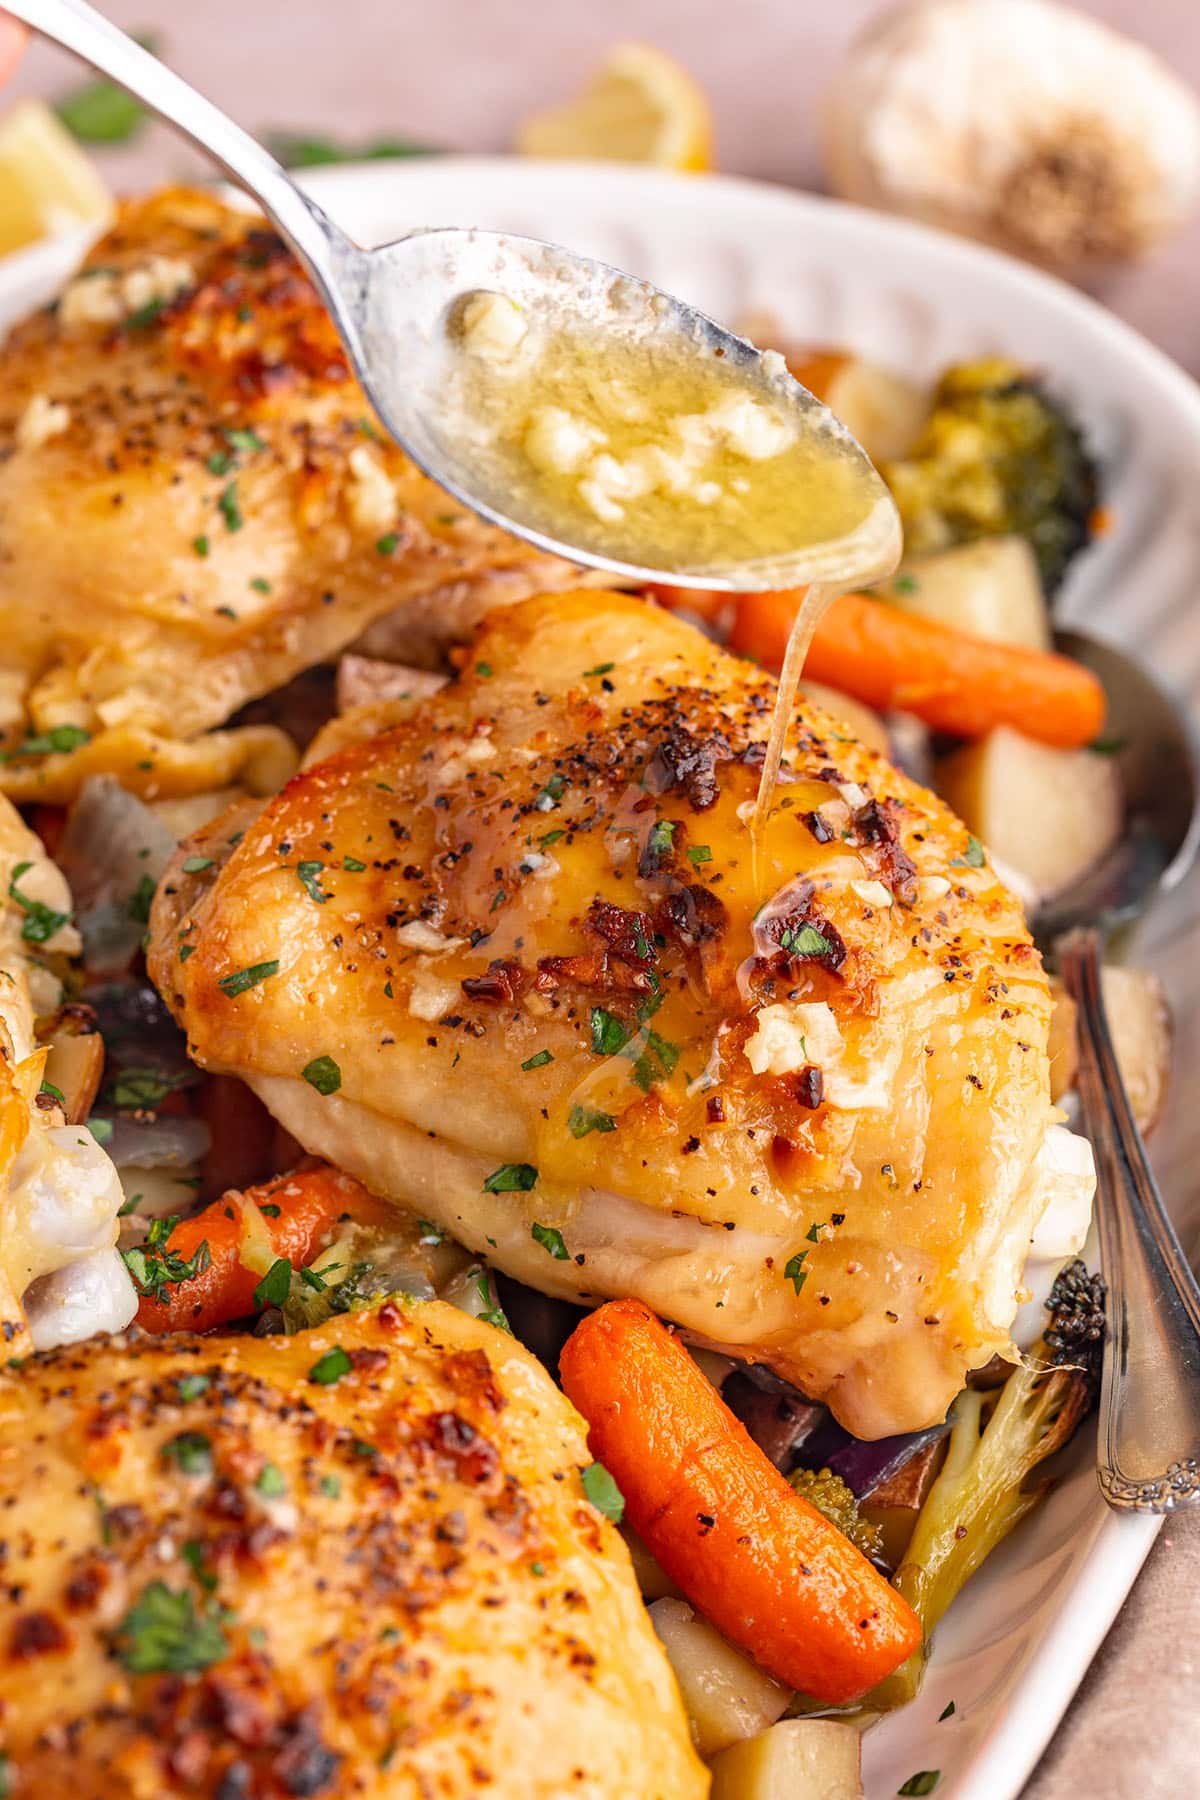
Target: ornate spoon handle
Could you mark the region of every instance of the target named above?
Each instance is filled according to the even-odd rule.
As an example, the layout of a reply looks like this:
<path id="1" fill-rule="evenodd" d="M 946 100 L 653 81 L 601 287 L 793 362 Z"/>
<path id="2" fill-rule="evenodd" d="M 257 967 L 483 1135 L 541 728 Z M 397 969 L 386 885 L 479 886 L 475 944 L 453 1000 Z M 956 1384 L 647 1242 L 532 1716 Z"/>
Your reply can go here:
<path id="1" fill-rule="evenodd" d="M 1200 1292 L 1163 1205 L 1134 1122 L 1107 1025 L 1100 983 L 1100 936 L 1093 928 L 1073 932 L 1057 946 L 1065 986 L 1078 1006 L 1079 1090 L 1085 1128 L 1095 1150 L 1098 1181 L 1098 1214 L 1102 1267 L 1108 1286 L 1108 1322 L 1099 1410 L 1098 1478 L 1106 1500 L 1116 1509 L 1163 1513 L 1200 1496 Z"/>

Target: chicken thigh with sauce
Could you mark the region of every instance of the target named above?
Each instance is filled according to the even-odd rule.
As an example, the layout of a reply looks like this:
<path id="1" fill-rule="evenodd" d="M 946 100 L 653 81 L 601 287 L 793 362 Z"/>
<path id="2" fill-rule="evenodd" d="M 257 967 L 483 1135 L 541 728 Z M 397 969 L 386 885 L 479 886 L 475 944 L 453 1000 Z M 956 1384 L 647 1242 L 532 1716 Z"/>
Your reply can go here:
<path id="1" fill-rule="evenodd" d="M 267 808 L 224 819 L 188 842 L 160 887 L 152 918 L 151 972 L 203 1065 L 243 1076 L 302 1144 L 439 1224 L 522 1280 L 565 1298 L 635 1295 L 705 1343 L 769 1364 L 864 1437 L 909 1430 L 941 1419 L 967 1372 L 1007 1348 L 1031 1234 L 1066 1173 L 1048 1086 L 1049 987 L 1017 902 L 950 810 L 808 703 L 800 703 L 774 808 L 758 844 L 749 829 L 776 684 L 667 613 L 631 596 L 579 593 L 533 599 L 489 617 L 443 690 L 406 706 L 395 727 L 308 767 Z"/>
<path id="2" fill-rule="evenodd" d="M 0 1514 L 5 1551 L 0 1633 L 5 1672 L 0 1738 L 13 1800 L 460 1800 L 482 1794 L 501 1800 L 702 1800 L 709 1783 L 693 1751 L 675 1682 L 645 1613 L 624 1544 L 585 1497 L 578 1472 L 588 1461 L 580 1419 L 535 1361 L 509 1335 L 438 1302 L 392 1302 L 291 1338 L 131 1336 L 38 1356 L 0 1373 Z"/>

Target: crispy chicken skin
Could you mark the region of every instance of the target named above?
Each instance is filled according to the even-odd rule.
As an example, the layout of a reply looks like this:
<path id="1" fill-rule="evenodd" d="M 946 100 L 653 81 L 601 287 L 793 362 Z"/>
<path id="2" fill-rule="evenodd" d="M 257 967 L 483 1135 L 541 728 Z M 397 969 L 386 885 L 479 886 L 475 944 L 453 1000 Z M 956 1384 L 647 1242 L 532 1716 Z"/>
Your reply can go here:
<path id="1" fill-rule="evenodd" d="M 670 1672 L 643 1609 L 624 1544 L 584 1496 L 577 1471 L 588 1461 L 580 1419 L 532 1357 L 504 1333 L 438 1302 L 392 1302 L 292 1338 L 131 1336 L 38 1356 L 0 1375 L 0 1506 L 6 1555 L 0 1626 L 4 1705 L 0 1728 L 14 1800 L 286 1800 L 448 1800 L 485 1794 L 497 1800 L 698 1800 L 707 1790 Z"/>
<path id="2" fill-rule="evenodd" d="M 7 626 L 0 656 L 0 722 L 9 743 L 67 724 L 92 732 L 94 741 L 71 755 L 42 755 L 0 766 L 0 790 L 19 798 L 68 798 L 86 773 L 110 768 L 143 793 L 219 785 L 267 748 L 261 735 L 215 745 L 190 783 L 176 743 L 224 722 L 241 704 L 341 648 L 376 619 L 411 601 L 427 631 L 429 610 L 473 620 L 493 580 L 504 592 L 562 582 L 569 567 L 476 520 L 425 478 L 374 424 L 328 317 L 291 253 L 259 217 L 232 210 L 208 193 L 177 188 L 127 203 L 57 302 L 17 326 L 0 352 L 0 600 Z"/>
<path id="3" fill-rule="evenodd" d="M 805 703 L 797 710 L 788 776 L 758 848 L 747 831 L 775 689 L 771 679 L 664 612 L 627 595 L 544 597 L 492 615 L 464 654 L 461 675 L 390 730 L 305 769 L 257 819 L 220 822 L 188 844 L 160 887 L 152 919 L 151 971 L 203 1064 L 243 1075 L 302 1143 L 450 1230 L 526 1282 L 567 1297 L 633 1294 L 707 1342 L 769 1363 L 866 1437 L 940 1420 L 966 1372 L 1006 1348 L 1031 1231 L 1046 1204 L 1049 988 L 1016 902 L 949 809 Z M 340 1089 L 322 1095 L 301 1074 L 318 1054 L 337 1061 Z M 532 1235 L 535 1223 L 561 1231 L 563 1256 Z M 184 874 L 184 855 L 213 864 Z"/>

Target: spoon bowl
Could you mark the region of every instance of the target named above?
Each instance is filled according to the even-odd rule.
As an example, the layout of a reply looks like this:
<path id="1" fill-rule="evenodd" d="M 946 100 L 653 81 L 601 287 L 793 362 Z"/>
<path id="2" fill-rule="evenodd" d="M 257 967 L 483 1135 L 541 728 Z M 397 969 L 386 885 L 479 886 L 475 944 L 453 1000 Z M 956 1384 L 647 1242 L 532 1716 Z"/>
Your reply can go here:
<path id="1" fill-rule="evenodd" d="M 900 521 L 892 498 L 860 447 L 832 413 L 790 377 L 779 355 L 765 354 L 678 300 L 612 267 L 535 240 L 463 229 L 421 231 L 374 250 L 356 245 L 306 196 L 262 145 L 83 0 L 5 0 L 6 11 L 94 66 L 187 136 L 257 199 L 303 261 L 338 329 L 364 389 L 385 427 L 426 474 L 473 510 L 541 548 L 621 577 L 741 591 L 880 579 L 897 566 L 901 545 Z M 611 387 L 609 364 L 643 395 L 652 426 L 688 423 L 686 404 L 657 422 L 655 402 L 669 356 L 685 362 L 701 392 L 700 375 L 742 400 L 765 401 L 788 449 L 745 451 L 736 477 L 723 485 L 704 480 L 676 454 L 648 483 L 677 513 L 672 541 L 632 533 L 615 556 L 573 487 L 570 505 L 546 511 L 547 483 L 525 451 L 520 419 L 495 413 L 487 402 L 501 385 L 499 368 L 467 393 L 453 375 L 464 349 L 453 327 L 470 296 L 496 296 L 513 307 L 550 358 L 568 329 L 591 346 L 589 377 L 577 385 L 591 401 Z M 842 495 L 828 531 L 817 504 L 815 522 L 805 471 Z M 651 439 L 638 466 L 628 461 L 615 469 L 617 482 L 642 480 L 663 448 Z M 740 526 L 754 518 L 770 524 L 766 548 L 747 553 Z M 615 526 L 626 510 L 610 498 L 598 517 Z M 694 555 L 695 539 L 727 546 L 717 555 Z M 593 432 L 593 449 L 607 440 Z"/>

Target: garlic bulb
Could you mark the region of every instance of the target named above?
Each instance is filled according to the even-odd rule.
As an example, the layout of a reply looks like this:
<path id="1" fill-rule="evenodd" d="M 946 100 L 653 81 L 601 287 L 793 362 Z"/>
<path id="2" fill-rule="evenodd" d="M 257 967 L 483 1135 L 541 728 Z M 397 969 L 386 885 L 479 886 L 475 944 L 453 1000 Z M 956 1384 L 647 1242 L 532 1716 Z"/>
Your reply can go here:
<path id="1" fill-rule="evenodd" d="M 1151 51 L 1052 0 L 910 0 L 885 12 L 852 47 L 828 97 L 823 128 L 827 177 L 836 195 L 979 237 L 1066 273 L 1145 253 L 1184 220 L 1200 192 L 1200 102 Z"/>

